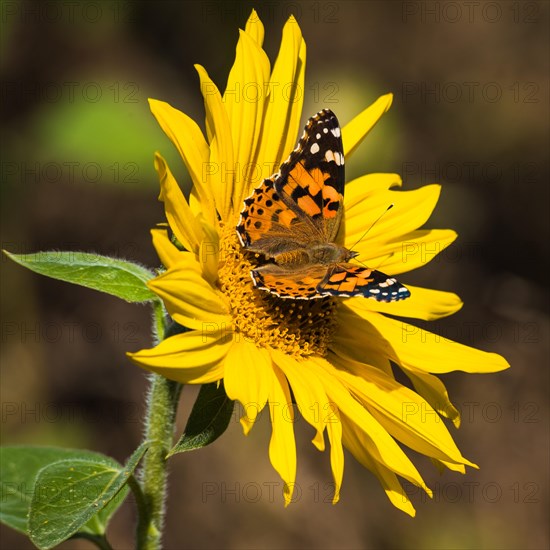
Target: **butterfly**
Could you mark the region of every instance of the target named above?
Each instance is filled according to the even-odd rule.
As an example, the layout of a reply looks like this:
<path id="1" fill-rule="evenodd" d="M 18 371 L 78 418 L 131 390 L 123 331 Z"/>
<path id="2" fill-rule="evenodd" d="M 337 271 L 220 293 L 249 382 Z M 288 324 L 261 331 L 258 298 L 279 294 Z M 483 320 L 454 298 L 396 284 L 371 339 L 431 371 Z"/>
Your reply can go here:
<path id="1" fill-rule="evenodd" d="M 309 119 L 297 146 L 275 174 L 264 181 L 245 201 L 236 230 L 241 244 L 247 250 L 261 255 L 266 262 L 250 272 L 254 286 L 281 298 L 300 299 L 311 299 L 329 296 L 363 296 L 383 302 L 390 302 L 410 297 L 410 291 L 394 279 L 376 270 L 349 262 L 359 254 L 335 242 L 343 215 L 344 173 L 344 157 L 340 126 L 332 110 L 324 109 Z"/>

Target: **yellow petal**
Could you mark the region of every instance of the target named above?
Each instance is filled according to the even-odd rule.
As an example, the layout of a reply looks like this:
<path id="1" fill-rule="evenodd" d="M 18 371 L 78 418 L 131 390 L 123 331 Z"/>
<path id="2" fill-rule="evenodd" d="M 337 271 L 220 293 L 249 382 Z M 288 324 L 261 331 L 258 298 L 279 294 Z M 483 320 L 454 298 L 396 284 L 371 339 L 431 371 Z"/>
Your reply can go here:
<path id="1" fill-rule="evenodd" d="M 223 361 L 231 346 L 231 338 L 226 331 L 207 332 L 201 331 L 190 331 L 167 338 L 154 348 L 141 350 L 135 353 L 127 353 L 131 360 L 143 368 L 184 384 L 201 384 L 213 382 L 222 379 L 224 374 Z"/>
<path id="2" fill-rule="evenodd" d="M 284 26 L 280 49 L 272 73 L 269 83 L 269 94 L 261 138 L 261 148 L 256 161 L 262 169 L 262 178 L 268 177 L 277 171 L 280 165 L 287 157 L 295 145 L 300 123 L 304 92 L 305 47 L 300 28 L 295 18 L 291 16 Z"/>
<path id="3" fill-rule="evenodd" d="M 245 31 L 260 47 L 263 45 L 264 35 L 264 27 L 256 11 L 253 9 L 246 23 Z"/>
<path id="4" fill-rule="evenodd" d="M 296 90 L 295 94 L 292 98 L 292 105 L 289 109 L 288 128 L 287 134 L 283 134 L 286 144 L 282 151 L 282 155 L 275 161 L 278 169 L 279 165 L 284 162 L 296 144 L 296 138 L 300 130 L 303 105 L 305 94 L 305 78 L 306 58 L 307 50 L 305 41 L 302 38 L 298 54 L 298 61 L 295 76 L 293 83 L 293 89 Z M 286 24 L 294 24 L 294 18 L 292 16 Z M 302 93 L 298 93 L 301 89 Z M 295 22 L 296 26 L 299 25 Z"/>
<path id="5" fill-rule="evenodd" d="M 269 455 L 271 463 L 284 482 L 283 492 L 286 506 L 291 503 L 296 476 L 296 448 L 293 425 L 294 419 L 294 413 L 288 384 L 284 375 L 275 365 L 272 371 L 269 390 L 269 406 L 272 425 L 272 434 L 269 446 Z"/>
<path id="6" fill-rule="evenodd" d="M 180 324 L 191 329 L 210 331 L 215 330 L 230 330 L 232 322 L 221 295 L 210 286 L 204 279 L 200 266 L 191 253 L 180 253 L 180 260 L 169 269 L 148 283 L 148 285 L 163 301 L 169 314 Z"/>
<path id="7" fill-rule="evenodd" d="M 200 226 L 197 222 L 185 198 L 164 159 L 158 152 L 155 155 L 154 165 L 159 177 L 161 190 L 159 198 L 164 204 L 166 217 L 171 228 L 179 242 L 188 250 L 196 253 L 199 243 L 202 238 L 202 232 Z"/>
<path id="8" fill-rule="evenodd" d="M 355 361 L 344 361 L 332 354 L 328 359 L 337 369 L 337 376 L 346 386 L 369 410 L 380 423 L 392 436 L 412 449 L 431 457 L 459 464 L 474 465 L 462 456 L 441 418 L 421 396 L 375 368 Z"/>
<path id="9" fill-rule="evenodd" d="M 339 308 L 339 329 L 334 338 L 335 345 L 353 345 L 356 349 L 354 353 L 360 355 L 362 348 L 369 353 L 377 353 L 404 367 L 418 370 L 422 372 L 443 373 L 458 370 L 473 373 L 482 373 L 497 372 L 508 368 L 509 364 L 500 355 L 479 350 L 452 341 L 409 324 L 389 318 L 381 314 L 363 311 L 360 316 L 344 305 Z M 342 334 L 345 341 L 340 342 Z"/>
<path id="10" fill-rule="evenodd" d="M 367 238 L 353 247 L 359 254 L 357 260 L 361 263 L 365 264 L 372 268 L 378 269 L 389 275 L 395 275 L 414 270 L 427 264 L 435 258 L 457 238 L 456 232 L 451 230 L 417 230 L 403 236 L 399 242 L 392 242 L 372 247 Z"/>
<path id="11" fill-rule="evenodd" d="M 368 199 L 374 194 L 379 191 L 385 191 L 393 187 L 401 187 L 402 183 L 402 179 L 398 174 L 386 173 L 370 173 L 347 182 L 345 186 L 344 201 L 346 212 L 350 209 L 356 206 L 356 204 Z"/>
<path id="12" fill-rule="evenodd" d="M 240 205 L 250 189 L 248 177 L 249 173 L 254 170 L 253 160 L 261 127 L 264 105 L 266 98 L 266 87 L 269 77 L 270 66 L 268 58 L 257 42 L 241 29 L 236 51 L 236 57 L 235 62 L 230 72 L 223 100 L 229 117 L 232 133 L 236 171 L 234 183 L 234 204 Z"/>
<path id="13" fill-rule="evenodd" d="M 206 124 L 207 134 L 210 144 L 210 154 L 208 164 L 203 167 L 203 176 L 209 178 L 209 186 L 213 191 L 217 209 L 222 220 L 228 220 L 231 207 L 231 200 L 233 189 L 235 168 L 231 130 L 229 120 L 220 92 L 203 67 L 199 65 L 194 65 L 200 77 L 201 89 L 204 99 L 206 114 Z"/>
<path id="14" fill-rule="evenodd" d="M 156 228 L 151 230 L 152 240 L 153 238 L 153 244 L 161 261 L 162 265 L 168 268 L 179 261 L 182 254 L 170 240 L 168 236 L 168 232 L 166 228 Z"/>
<path id="15" fill-rule="evenodd" d="M 218 272 L 220 249 L 219 234 L 215 228 L 209 224 L 202 217 L 201 213 L 198 218 L 201 222 L 204 237 L 200 244 L 198 258 L 202 269 L 202 273 L 206 281 L 213 286 L 215 285 L 218 279 Z"/>
<path id="16" fill-rule="evenodd" d="M 356 348 L 354 339 L 349 337 L 343 328 L 338 335 L 338 341 L 331 341 L 330 350 L 343 359 L 352 359 L 370 365 L 379 369 L 386 374 L 393 377 L 393 373 L 391 365 L 388 359 L 384 356 L 376 351 L 370 351 L 363 348 Z"/>
<path id="17" fill-rule="evenodd" d="M 374 126 L 385 112 L 390 108 L 393 98 L 393 94 L 386 94 L 379 98 L 371 105 L 358 115 L 342 129 L 342 138 L 346 159 L 348 159 L 367 134 Z"/>
<path id="18" fill-rule="evenodd" d="M 244 413 L 241 419 L 244 433 L 247 435 L 267 401 L 269 386 L 271 382 L 271 361 L 266 350 L 259 348 L 254 344 L 240 339 L 235 334 L 234 343 L 225 360 L 225 370 L 224 383 L 227 395 L 230 399 L 240 401 L 244 409 Z"/>
<path id="19" fill-rule="evenodd" d="M 453 293 L 406 285 L 412 294 L 409 298 L 396 302 L 389 303 L 379 302 L 374 299 L 366 299 L 362 297 L 352 298 L 345 302 L 348 307 L 360 315 L 362 311 L 375 311 L 401 317 L 416 318 L 424 320 L 435 320 L 452 314 L 461 309 L 463 303 L 457 295 Z"/>
<path id="20" fill-rule="evenodd" d="M 368 452 L 377 460 L 395 472 L 416 485 L 424 488 L 429 491 L 416 468 L 390 435 L 380 424 L 349 392 L 341 382 L 333 366 L 322 358 L 314 357 L 310 360 L 310 369 L 312 376 L 317 376 L 324 386 L 329 398 L 332 399 L 342 414 L 352 419 L 368 437 L 366 439 Z"/>
<path id="21" fill-rule="evenodd" d="M 431 458 L 431 461 L 436 467 L 440 473 L 440 474 L 444 473 L 445 469 L 449 469 L 455 471 L 464 475 L 466 470 L 464 465 L 452 463 Z"/>
<path id="22" fill-rule="evenodd" d="M 345 241 L 348 248 L 355 249 L 355 244 L 364 237 L 371 249 L 379 244 L 391 241 L 402 241 L 404 236 L 420 227 L 428 220 L 436 205 L 442 188 L 434 183 L 412 191 L 381 191 L 365 196 L 364 200 L 351 205 L 349 208 L 346 203 L 345 216 Z M 391 210 L 386 209 L 393 204 Z"/>
<path id="23" fill-rule="evenodd" d="M 335 504 L 339 502 L 344 470 L 344 458 L 342 440 L 342 425 L 338 408 L 333 404 L 331 415 L 327 422 L 327 432 L 329 437 L 330 447 L 331 466 L 335 488 L 332 503 Z"/>
<path id="24" fill-rule="evenodd" d="M 440 379 L 428 373 L 420 371 L 416 369 L 404 368 L 404 371 L 410 379 L 418 393 L 423 396 L 426 400 L 440 415 L 450 419 L 457 429 L 461 422 L 460 412 L 454 406 L 450 400 L 447 389 Z"/>
<path id="25" fill-rule="evenodd" d="M 367 445 L 367 439 L 364 433 L 349 419 L 342 417 L 343 431 L 343 442 L 345 447 L 350 451 L 357 461 L 367 468 L 378 477 L 391 503 L 397 508 L 413 517 L 417 514 L 407 494 L 393 471 L 371 457 L 366 449 Z"/>
<path id="26" fill-rule="evenodd" d="M 324 441 L 323 434 L 327 420 L 327 417 L 331 416 L 332 411 L 331 404 L 321 383 L 315 378 L 309 375 L 308 370 L 308 361 L 304 361 L 298 362 L 293 358 L 277 350 L 272 350 L 271 355 L 274 363 L 283 371 L 292 389 L 296 404 L 300 412 L 304 418 L 317 432 L 313 442 L 320 451 L 324 451 Z"/>
<path id="27" fill-rule="evenodd" d="M 209 147 L 199 127 L 191 118 L 167 103 L 159 100 L 149 99 L 150 108 L 161 127 L 177 148 L 188 170 L 194 185 L 193 191 L 199 198 L 205 217 L 213 226 L 216 222 L 214 196 L 203 175 L 203 171 L 209 160 Z"/>

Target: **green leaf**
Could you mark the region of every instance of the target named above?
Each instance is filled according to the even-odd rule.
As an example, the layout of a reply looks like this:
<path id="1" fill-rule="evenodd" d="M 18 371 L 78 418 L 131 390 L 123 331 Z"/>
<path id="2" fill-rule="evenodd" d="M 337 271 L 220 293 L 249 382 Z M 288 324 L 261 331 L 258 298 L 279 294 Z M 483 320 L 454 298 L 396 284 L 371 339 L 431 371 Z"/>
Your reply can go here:
<path id="1" fill-rule="evenodd" d="M 37 273 L 57 279 L 107 293 L 130 302 L 145 302 L 158 299 L 156 295 L 147 287 L 146 283 L 155 276 L 151 271 L 137 264 L 127 261 L 91 253 L 75 252 L 48 251 L 31 254 L 14 254 L 3 251 L 15 262 Z"/>
<path id="2" fill-rule="evenodd" d="M 60 460 L 44 467 L 38 472 L 30 505 L 28 521 L 28 532 L 33 543 L 40 549 L 50 549 L 78 532 L 89 532 L 103 535 L 109 517 L 124 499 L 119 497 L 115 509 L 109 505 L 120 491 L 127 491 L 126 484 L 147 449 L 147 444 L 142 444 L 131 456 L 124 467 L 109 457 L 92 453 L 88 456 Z M 105 518 L 100 516 L 98 521 L 98 513 L 106 509 L 110 514 Z"/>
<path id="3" fill-rule="evenodd" d="M 179 453 L 198 449 L 210 444 L 223 434 L 227 428 L 233 411 L 234 402 L 227 397 L 223 384 L 211 383 L 202 386 L 187 423 L 185 430 L 177 444 L 173 448 L 168 455 L 169 456 Z"/>
<path id="4" fill-rule="evenodd" d="M 27 534 L 27 528 L 28 512 L 35 480 L 38 473 L 42 468 L 53 462 L 65 459 L 77 459 L 83 456 L 101 458 L 100 454 L 84 451 L 50 447 L 28 446 L 15 446 L 13 447 L 0 447 L 0 477 L 1 495 L 0 521 L 18 531 Z"/>

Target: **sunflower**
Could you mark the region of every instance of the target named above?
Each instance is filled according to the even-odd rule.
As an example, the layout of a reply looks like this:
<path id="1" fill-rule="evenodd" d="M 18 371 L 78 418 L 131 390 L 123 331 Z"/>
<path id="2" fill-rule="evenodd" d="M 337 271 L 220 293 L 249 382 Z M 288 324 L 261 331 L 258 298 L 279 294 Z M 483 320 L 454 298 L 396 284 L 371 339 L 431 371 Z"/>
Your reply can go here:
<path id="1" fill-rule="evenodd" d="M 128 355 L 139 366 L 186 385 L 223 381 L 228 396 L 242 404 L 241 425 L 247 435 L 264 407 L 268 407 L 272 428 L 268 457 L 284 483 L 285 504 L 291 503 L 297 463 L 293 418 L 298 411 L 316 431 L 312 443 L 323 452 L 327 434 L 335 489 L 333 502 L 338 502 L 344 469 L 344 447 L 378 477 L 392 504 L 412 516 L 415 512 L 398 476 L 432 494 L 400 444 L 431 458 L 437 466 L 464 473 L 466 466 L 477 467 L 461 455 L 441 417 L 460 425 L 459 413 L 450 401 L 445 386 L 434 374 L 459 370 L 482 373 L 498 371 L 509 367 L 504 358 L 439 337 L 393 317 L 433 320 L 455 313 L 463 304 L 455 294 L 410 286 L 410 299 L 386 304 L 362 297 L 284 300 L 254 287 L 250 274 L 256 258 L 241 247 L 235 232 L 243 202 L 263 180 L 275 172 L 294 147 L 299 129 L 303 99 L 306 46 L 296 20 L 291 16 L 284 27 L 280 49 L 273 68 L 262 48 L 264 28 L 254 10 L 238 40 L 235 59 L 223 96 L 202 66 L 197 66 L 206 113 L 205 135 L 192 119 L 163 101 L 149 100 L 152 113 L 180 153 L 194 186 L 186 199 L 162 156 L 156 153 L 155 162 L 168 224 L 152 229 L 153 242 L 165 270 L 148 285 L 161 298 L 172 320 L 190 330 L 167 338 L 154 347 Z M 341 229 L 343 244 L 359 253 L 357 259 L 370 267 L 383 264 L 384 272 L 392 276 L 418 268 L 434 257 L 425 250 L 442 250 L 457 238 L 452 230 L 419 230 L 434 209 L 441 189 L 437 184 L 410 191 L 398 191 L 402 181 L 397 174 L 368 174 L 345 183 L 345 217 Z M 341 129 L 346 160 L 392 103 L 392 95 L 384 95 Z M 395 380 L 393 367 L 402 369 L 414 390 Z M 360 240 L 368 227 L 389 204 L 396 205 Z"/>

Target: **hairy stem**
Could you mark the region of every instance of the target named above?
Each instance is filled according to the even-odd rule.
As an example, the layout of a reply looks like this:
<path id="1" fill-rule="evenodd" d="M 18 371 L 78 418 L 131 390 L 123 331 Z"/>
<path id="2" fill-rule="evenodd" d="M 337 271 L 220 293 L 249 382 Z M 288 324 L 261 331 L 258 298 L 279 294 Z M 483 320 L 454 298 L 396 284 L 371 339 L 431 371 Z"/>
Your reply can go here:
<path id="1" fill-rule="evenodd" d="M 181 387 L 179 383 L 170 380 L 153 373 L 150 377 L 150 386 L 147 401 L 147 406 L 145 432 L 145 439 L 149 444 L 149 448 L 144 457 L 140 478 L 143 498 L 137 532 L 137 550 L 159 550 L 162 546 L 162 536 L 164 524 L 166 493 L 167 495 L 167 467 L 166 456 L 173 443 L 174 424 Z M 154 328 L 157 341 L 161 341 L 166 335 L 163 325 L 160 321 L 162 314 L 158 309 L 155 313 L 155 323 Z"/>

